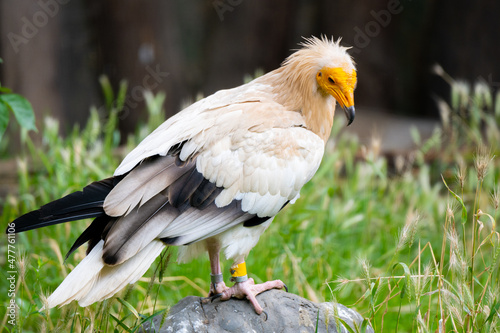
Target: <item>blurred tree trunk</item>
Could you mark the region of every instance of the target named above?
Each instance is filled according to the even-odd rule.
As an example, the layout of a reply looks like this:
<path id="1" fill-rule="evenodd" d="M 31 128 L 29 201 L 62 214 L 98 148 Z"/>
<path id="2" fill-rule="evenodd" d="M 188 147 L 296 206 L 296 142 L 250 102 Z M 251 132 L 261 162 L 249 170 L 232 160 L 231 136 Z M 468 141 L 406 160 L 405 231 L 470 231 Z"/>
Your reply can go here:
<path id="1" fill-rule="evenodd" d="M 92 67 L 92 50 L 90 46 L 83 7 L 83 0 L 74 0 L 66 3 L 54 1 L 38 2 L 27 0 L 17 0 L 15 1 L 1 1 L 0 6 L 2 16 L 0 22 L 2 52 L 1 56 L 5 62 L 2 66 L 2 84 L 27 97 L 34 107 L 38 124 L 42 121 L 44 115 L 50 115 L 60 120 L 64 124 L 86 121 L 88 114 L 89 105 L 96 101 L 96 83 L 93 73 L 88 69 Z"/>
<path id="2" fill-rule="evenodd" d="M 121 79 L 128 81 L 128 92 L 124 110 L 120 113 L 120 122 L 121 128 L 125 133 L 134 131 L 140 118 L 139 110 L 144 110 L 144 99 L 143 95 L 145 90 L 160 91 L 172 91 L 173 68 L 182 64 L 181 59 L 166 55 L 166 46 L 171 41 L 164 38 L 162 31 L 169 30 L 168 25 L 171 21 L 169 11 L 165 12 L 158 9 L 162 0 L 120 0 L 98 1 L 89 1 L 89 7 L 98 57 L 98 68 L 100 73 L 108 76 L 116 90 Z M 168 98 L 177 100 L 177 95 L 169 94 Z"/>

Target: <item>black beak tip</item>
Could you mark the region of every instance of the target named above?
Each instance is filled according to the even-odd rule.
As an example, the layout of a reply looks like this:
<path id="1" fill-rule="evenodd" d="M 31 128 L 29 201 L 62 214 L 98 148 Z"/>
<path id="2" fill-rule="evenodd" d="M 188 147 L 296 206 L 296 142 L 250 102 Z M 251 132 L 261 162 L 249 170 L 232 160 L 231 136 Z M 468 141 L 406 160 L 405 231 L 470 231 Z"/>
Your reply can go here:
<path id="1" fill-rule="evenodd" d="M 350 124 L 354 121 L 355 115 L 355 110 L 354 106 L 350 106 L 352 107 L 344 107 L 344 111 L 348 122 L 347 125 L 347 126 L 352 125 Z"/>

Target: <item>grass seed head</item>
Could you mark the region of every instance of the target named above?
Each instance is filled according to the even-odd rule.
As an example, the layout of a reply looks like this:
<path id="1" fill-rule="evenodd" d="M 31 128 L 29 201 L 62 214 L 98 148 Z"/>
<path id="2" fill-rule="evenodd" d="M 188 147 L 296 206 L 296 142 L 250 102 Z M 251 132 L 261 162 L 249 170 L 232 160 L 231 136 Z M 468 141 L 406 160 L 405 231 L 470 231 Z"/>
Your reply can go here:
<path id="1" fill-rule="evenodd" d="M 488 289 L 487 292 L 487 302 L 492 305 L 494 305 L 500 297 L 500 286 L 497 285 L 493 287 Z"/>
<path id="2" fill-rule="evenodd" d="M 21 253 L 19 256 L 19 261 L 18 259 L 17 263 L 19 270 L 19 277 L 23 280 L 25 279 L 26 267 L 26 255 L 25 253 Z"/>
<path id="3" fill-rule="evenodd" d="M 47 319 L 48 317 L 49 319 L 49 306 L 47 293 L 42 290 L 39 295 L 41 303 L 42 303 L 42 310 L 45 314 Z"/>
<path id="4" fill-rule="evenodd" d="M 446 235 L 448 242 L 450 250 L 450 255 L 449 259 L 448 266 L 451 271 L 456 273 L 460 281 L 464 281 L 467 275 L 468 265 L 466 260 L 464 259 L 463 254 L 462 244 L 460 240 L 457 232 L 453 225 L 449 225 L 448 229 L 446 231 Z"/>
<path id="5" fill-rule="evenodd" d="M 339 314 L 338 305 L 337 299 L 333 296 L 332 297 L 332 303 L 333 313 L 335 320 L 336 328 L 339 332 L 342 328 L 342 326 L 339 319 L 340 318 Z"/>
<path id="6" fill-rule="evenodd" d="M 448 131 L 452 129 L 451 126 L 451 116 L 453 112 L 448 103 L 442 99 L 438 98 L 436 98 L 437 105 L 442 123 L 442 126 L 445 131 Z"/>
<path id="7" fill-rule="evenodd" d="M 447 231 L 446 229 L 446 235 L 449 242 L 450 249 L 453 251 L 459 251 L 461 247 L 461 246 L 458 234 L 456 230 L 453 226 L 450 226 L 449 226 Z"/>
<path id="8" fill-rule="evenodd" d="M 486 107 L 488 109 L 492 107 L 492 102 L 493 104 L 491 90 L 487 83 L 483 80 L 480 81 L 476 82 L 474 86 L 474 101 L 476 105 L 480 108 Z"/>
<path id="9" fill-rule="evenodd" d="M 500 188 L 498 187 L 492 192 L 491 196 L 491 200 L 495 210 L 498 210 L 500 203 L 500 196 L 499 192 Z"/>
<path id="10" fill-rule="evenodd" d="M 45 321 L 41 321 L 43 322 L 40 322 L 38 326 L 38 330 L 40 333 L 44 333 L 47 332 L 47 325 Z"/>
<path id="11" fill-rule="evenodd" d="M 360 258 L 359 261 L 362 267 L 362 276 L 365 280 L 365 283 L 368 288 L 370 288 L 370 269 L 371 265 L 370 264 L 366 258 Z"/>
<path id="12" fill-rule="evenodd" d="M 401 155 L 396 155 L 394 159 L 394 164 L 397 174 L 403 174 L 403 173 L 405 166 L 406 160 L 405 162 L 405 157 Z"/>
<path id="13" fill-rule="evenodd" d="M 405 245 L 411 247 L 414 241 L 417 231 L 418 224 L 422 218 L 419 213 L 412 210 L 407 216 L 405 224 L 398 234 L 397 244 L 396 248 L 396 252 L 399 252 Z"/>
<path id="14" fill-rule="evenodd" d="M 457 296 L 455 295 L 449 290 L 445 288 L 442 293 L 442 298 L 445 305 L 448 311 L 459 324 L 460 326 L 464 326 L 465 319 L 463 314 L 461 310 L 461 305 L 459 300 Z"/>
<path id="15" fill-rule="evenodd" d="M 474 299 L 469 288 L 469 287 L 465 281 L 464 283 L 460 284 L 459 285 L 459 291 L 462 296 L 462 298 L 464 302 L 464 306 L 466 306 L 467 307 L 469 312 L 472 313 L 475 311 L 474 306 L 475 308 L 475 304 Z"/>
<path id="16" fill-rule="evenodd" d="M 494 113 L 496 117 L 500 116 L 500 90 L 497 90 L 495 97 L 495 100 Z"/>
<path id="17" fill-rule="evenodd" d="M 373 159 L 375 160 L 379 155 L 381 150 L 381 139 L 380 135 L 377 134 L 379 133 L 374 132 L 371 139 L 371 151 L 373 155 Z"/>
<path id="18" fill-rule="evenodd" d="M 332 281 L 336 284 L 336 288 L 335 286 L 334 291 L 339 291 L 346 287 L 350 280 L 341 276 L 340 276 L 334 281 Z"/>
<path id="19" fill-rule="evenodd" d="M 17 158 L 17 164 L 19 173 L 24 175 L 28 175 L 28 164 L 26 158 Z"/>
<path id="20" fill-rule="evenodd" d="M 452 108 L 455 110 L 462 110 L 467 108 L 469 104 L 470 96 L 470 92 L 471 88 L 469 83 L 465 81 L 458 80 L 452 83 L 451 102 Z"/>
<path id="21" fill-rule="evenodd" d="M 419 332 L 428 332 L 427 327 L 427 325 L 422 317 L 420 312 L 418 312 L 416 319 L 418 328 L 420 329 Z"/>
<path id="22" fill-rule="evenodd" d="M 459 260 L 458 259 L 455 251 L 451 251 L 448 264 L 451 271 L 455 271 L 456 272 L 460 270 Z"/>
<path id="23" fill-rule="evenodd" d="M 419 292 L 421 295 L 424 291 L 427 285 L 429 284 L 432 272 L 432 265 L 429 261 L 424 267 L 423 277 L 420 282 L 420 288 Z"/>
<path id="24" fill-rule="evenodd" d="M 440 65 L 436 63 L 432 67 L 432 72 L 437 75 L 440 76 L 442 76 L 446 74 L 444 70 L 441 65 Z"/>
<path id="25" fill-rule="evenodd" d="M 487 173 L 489 164 L 490 162 L 493 158 L 490 153 L 486 148 L 487 147 L 482 146 L 477 149 L 476 155 L 474 159 L 475 168 L 477 173 L 478 180 L 481 182 L 483 181 Z"/>
<path id="26" fill-rule="evenodd" d="M 463 160 L 461 160 L 458 165 L 456 177 L 462 191 L 464 190 L 466 175 L 466 166 Z"/>
<path id="27" fill-rule="evenodd" d="M 453 219 L 455 213 L 454 208 L 452 203 L 448 202 L 447 204 L 446 213 L 446 219 Z"/>

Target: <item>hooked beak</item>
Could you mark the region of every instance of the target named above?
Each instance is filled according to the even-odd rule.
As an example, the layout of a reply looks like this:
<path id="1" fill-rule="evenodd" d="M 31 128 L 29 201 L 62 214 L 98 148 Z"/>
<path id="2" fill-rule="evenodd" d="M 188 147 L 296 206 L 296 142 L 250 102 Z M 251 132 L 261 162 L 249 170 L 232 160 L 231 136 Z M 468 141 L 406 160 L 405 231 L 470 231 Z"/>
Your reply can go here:
<path id="1" fill-rule="evenodd" d="M 343 109 L 345 113 L 347 120 L 347 126 L 348 126 L 354 121 L 355 115 L 355 110 L 354 106 L 346 107 L 348 106 L 343 106 Z"/>

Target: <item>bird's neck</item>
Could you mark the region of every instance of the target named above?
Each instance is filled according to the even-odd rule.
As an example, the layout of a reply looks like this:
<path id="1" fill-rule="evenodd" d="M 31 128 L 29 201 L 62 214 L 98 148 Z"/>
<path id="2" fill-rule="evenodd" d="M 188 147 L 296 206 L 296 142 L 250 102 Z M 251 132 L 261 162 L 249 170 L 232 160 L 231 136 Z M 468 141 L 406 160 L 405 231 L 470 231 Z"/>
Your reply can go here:
<path id="1" fill-rule="evenodd" d="M 270 92 L 274 101 L 284 106 L 287 110 L 294 111 L 301 113 L 308 129 L 320 137 L 326 142 L 330 136 L 333 123 L 333 118 L 335 111 L 335 100 L 332 96 L 323 94 L 317 89 L 314 75 L 296 75 L 297 71 L 289 66 L 285 66 L 268 73 L 257 80 L 271 87 Z"/>
<path id="2" fill-rule="evenodd" d="M 316 134 L 326 142 L 330 135 L 332 127 L 335 108 L 335 100 L 332 96 L 322 94 L 317 88 L 314 74 L 310 75 L 297 75 L 296 72 L 300 73 L 304 71 L 293 70 L 290 66 L 283 66 L 261 77 L 266 83 L 272 87 L 273 99 L 282 105 L 288 110 L 295 111 L 301 113 L 304 118 L 307 128 Z"/>
<path id="3" fill-rule="evenodd" d="M 319 104 L 317 100 L 313 100 L 305 105 L 308 105 L 302 109 L 302 113 L 306 121 L 307 127 L 321 138 L 322 138 L 325 144 L 330 136 L 333 124 L 334 113 L 335 109 L 335 100 L 330 96 L 324 98 L 329 101 L 323 101 Z"/>

